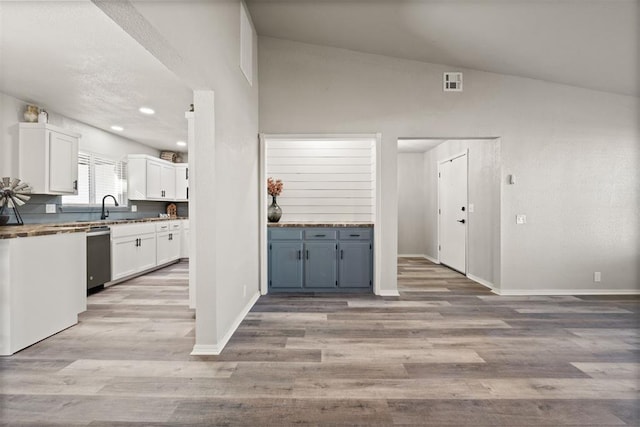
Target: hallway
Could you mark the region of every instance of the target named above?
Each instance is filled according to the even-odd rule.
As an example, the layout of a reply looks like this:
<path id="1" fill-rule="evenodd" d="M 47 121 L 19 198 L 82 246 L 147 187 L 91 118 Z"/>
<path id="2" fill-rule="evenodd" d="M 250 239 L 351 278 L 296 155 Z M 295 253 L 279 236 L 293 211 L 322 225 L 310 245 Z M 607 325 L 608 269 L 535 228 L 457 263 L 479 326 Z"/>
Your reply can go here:
<path id="1" fill-rule="evenodd" d="M 220 356 L 190 357 L 194 329 L 193 312 L 187 308 L 187 264 L 180 263 L 89 296 L 89 310 L 82 315 L 80 324 L 0 361 L 2 425 L 126 425 L 130 423 L 183 426 L 194 425 L 471 425 L 475 426 L 558 425 L 606 426 L 639 424 L 638 402 L 639 332 L 638 327 L 639 297 L 500 297 L 452 270 L 418 258 L 399 259 L 399 298 L 349 295 L 264 296 L 258 301 Z"/>

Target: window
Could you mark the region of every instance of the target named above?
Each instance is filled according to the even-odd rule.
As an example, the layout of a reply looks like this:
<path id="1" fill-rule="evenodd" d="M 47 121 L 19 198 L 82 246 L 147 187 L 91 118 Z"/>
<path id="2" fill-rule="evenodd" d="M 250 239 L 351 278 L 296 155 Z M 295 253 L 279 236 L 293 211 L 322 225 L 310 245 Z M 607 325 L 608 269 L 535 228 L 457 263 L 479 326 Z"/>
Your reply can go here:
<path id="1" fill-rule="evenodd" d="M 99 155 L 80 152 L 78 156 L 78 194 L 71 196 L 62 196 L 62 205 L 100 205 L 104 196 L 108 194 L 115 196 L 121 206 L 127 206 L 127 200 L 126 188 L 127 184 L 127 166 L 125 162 L 113 160 Z"/>

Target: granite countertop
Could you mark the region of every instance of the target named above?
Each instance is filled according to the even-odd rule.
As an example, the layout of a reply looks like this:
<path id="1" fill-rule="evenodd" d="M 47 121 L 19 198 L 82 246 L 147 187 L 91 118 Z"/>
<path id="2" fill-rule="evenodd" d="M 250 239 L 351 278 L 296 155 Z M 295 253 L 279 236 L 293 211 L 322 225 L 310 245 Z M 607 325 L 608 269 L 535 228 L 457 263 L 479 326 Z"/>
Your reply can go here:
<path id="1" fill-rule="evenodd" d="M 275 227 L 279 228 L 288 227 L 315 227 L 338 228 L 370 228 L 374 226 L 374 224 L 370 222 L 280 222 L 276 223 L 267 223 L 268 227 Z"/>
<path id="2" fill-rule="evenodd" d="M 157 218 L 145 218 L 125 220 L 110 220 L 82 221 L 67 223 L 56 223 L 34 224 L 0 226 L 0 239 L 7 239 L 23 237 L 30 237 L 57 234 L 84 232 L 88 231 L 93 226 L 151 222 L 187 219 L 182 217 L 174 218 Z"/>

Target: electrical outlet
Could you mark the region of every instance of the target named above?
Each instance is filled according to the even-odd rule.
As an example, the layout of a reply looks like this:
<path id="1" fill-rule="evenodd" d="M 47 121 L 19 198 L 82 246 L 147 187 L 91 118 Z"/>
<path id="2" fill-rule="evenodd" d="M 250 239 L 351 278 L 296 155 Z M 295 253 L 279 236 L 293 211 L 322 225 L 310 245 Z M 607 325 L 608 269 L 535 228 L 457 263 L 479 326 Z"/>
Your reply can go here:
<path id="1" fill-rule="evenodd" d="M 601 272 L 594 272 L 594 282 L 601 282 Z"/>
<path id="2" fill-rule="evenodd" d="M 516 224 L 526 224 L 526 215 L 524 214 L 520 214 L 516 215 Z"/>
<path id="3" fill-rule="evenodd" d="M 55 214 L 56 212 L 56 204 L 46 204 L 45 209 L 45 213 L 50 214 Z"/>
<path id="4" fill-rule="evenodd" d="M 131 205 L 131 212 L 137 212 L 137 205 Z"/>

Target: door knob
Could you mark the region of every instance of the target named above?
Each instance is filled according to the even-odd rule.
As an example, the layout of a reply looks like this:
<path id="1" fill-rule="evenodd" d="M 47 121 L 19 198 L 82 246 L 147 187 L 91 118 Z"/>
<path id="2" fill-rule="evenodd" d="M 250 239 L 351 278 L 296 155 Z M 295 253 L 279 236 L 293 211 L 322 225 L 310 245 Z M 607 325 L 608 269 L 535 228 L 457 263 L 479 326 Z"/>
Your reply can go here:
<path id="1" fill-rule="evenodd" d="M 457 220 L 457 222 L 459 222 L 463 224 L 465 224 L 466 220 L 465 222 L 465 219 L 460 219 L 462 220 Z"/>

